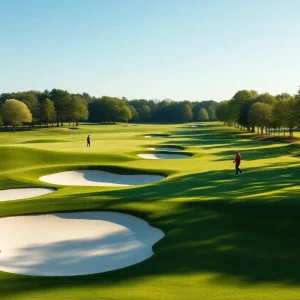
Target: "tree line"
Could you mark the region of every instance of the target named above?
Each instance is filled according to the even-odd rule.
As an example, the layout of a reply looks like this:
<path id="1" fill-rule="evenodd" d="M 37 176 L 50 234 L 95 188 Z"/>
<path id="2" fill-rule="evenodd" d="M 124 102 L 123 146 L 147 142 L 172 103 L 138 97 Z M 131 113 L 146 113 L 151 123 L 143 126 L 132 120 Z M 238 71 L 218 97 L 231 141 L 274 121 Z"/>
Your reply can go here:
<path id="1" fill-rule="evenodd" d="M 77 94 L 72 94 L 65 90 L 57 89 L 53 89 L 50 91 L 30 91 L 11 93 L 4 93 L 0 94 L 0 126 L 12 126 L 14 129 L 21 124 L 26 124 L 31 128 L 38 125 L 48 127 L 50 123 L 53 126 L 63 126 L 65 121 L 70 125 L 76 126 L 82 121 L 105 123 L 126 122 L 130 121 L 134 122 L 181 123 L 193 121 L 211 121 L 216 120 L 216 110 L 219 104 L 213 100 L 203 101 L 183 101 L 177 102 L 170 99 L 158 100 L 136 99 L 129 100 L 125 97 L 121 98 L 105 96 L 99 98 L 91 96 L 87 93 Z"/>
<path id="2" fill-rule="evenodd" d="M 300 90 L 294 95 L 284 93 L 274 96 L 268 93 L 258 94 L 258 92 L 254 90 L 240 90 L 233 96 L 231 100 L 222 101 L 217 109 L 217 116 L 220 121 L 222 121 L 229 126 L 234 126 L 239 128 L 242 130 L 247 130 L 254 133 L 257 129 L 257 134 L 264 134 L 269 135 L 278 133 L 278 135 L 282 132 L 284 136 L 287 130 L 291 139 L 295 128 L 300 127 Z"/>

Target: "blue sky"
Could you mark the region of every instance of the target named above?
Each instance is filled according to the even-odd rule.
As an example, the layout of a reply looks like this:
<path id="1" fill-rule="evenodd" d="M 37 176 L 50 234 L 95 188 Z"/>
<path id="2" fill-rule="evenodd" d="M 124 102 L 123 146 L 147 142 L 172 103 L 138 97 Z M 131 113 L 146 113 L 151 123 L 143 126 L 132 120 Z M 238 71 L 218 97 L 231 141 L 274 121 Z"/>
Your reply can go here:
<path id="1" fill-rule="evenodd" d="M 0 93 L 5 92 L 59 88 L 76 93 L 86 92 L 95 96 L 109 95 L 119 97 L 157 99 L 170 98 L 176 100 L 203 100 L 212 99 L 219 101 L 231 98 L 239 89 L 254 89 L 261 93 L 268 92 L 275 94 L 285 92 L 296 93 L 300 84 L 300 1 L 294 0 L 120 0 L 0 0 Z"/>

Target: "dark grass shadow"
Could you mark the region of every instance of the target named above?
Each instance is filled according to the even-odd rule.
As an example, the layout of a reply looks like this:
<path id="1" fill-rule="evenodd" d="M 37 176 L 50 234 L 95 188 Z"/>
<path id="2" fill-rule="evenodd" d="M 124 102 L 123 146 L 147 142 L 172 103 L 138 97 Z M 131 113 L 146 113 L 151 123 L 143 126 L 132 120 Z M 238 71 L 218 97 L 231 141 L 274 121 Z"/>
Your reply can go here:
<path id="1" fill-rule="evenodd" d="M 259 168 L 243 169 L 244 173 L 238 177 L 234 177 L 234 164 L 232 170 L 216 171 L 212 171 L 200 173 L 196 173 L 183 176 L 178 176 L 168 180 L 163 181 L 158 184 L 139 187 L 131 189 L 121 190 L 113 190 L 81 194 L 83 198 L 98 197 L 104 198 L 106 197 L 124 201 L 134 202 L 135 201 L 149 202 L 165 200 L 172 200 L 183 197 L 187 200 L 220 200 L 224 199 L 238 200 L 239 197 L 245 197 L 245 199 L 251 199 L 255 200 L 255 195 L 265 193 L 274 192 L 278 192 L 284 188 L 296 187 L 299 185 L 300 163 L 291 166 L 289 163 L 277 163 L 274 165 L 270 165 L 265 168 Z M 260 200 L 266 196 L 260 195 Z M 285 195 L 289 198 L 289 192 Z M 275 201 L 276 197 L 271 199 Z M 74 198 L 74 195 L 69 196 Z"/>
<path id="2" fill-rule="evenodd" d="M 169 210 L 152 219 L 167 235 L 154 247 L 155 255 L 142 263 L 123 269 L 111 272 L 89 276 L 50 278 L 42 277 L 20 276 L 8 274 L 1 274 L 1 283 L 0 290 L 2 297 L 39 290 L 41 292 L 56 289 L 70 289 L 74 287 L 99 288 L 103 286 L 117 286 L 118 284 L 146 277 L 174 275 L 186 276 L 211 272 L 215 274 L 214 281 L 223 281 L 233 278 L 244 285 L 258 285 L 264 282 L 269 283 L 296 285 L 300 285 L 300 258 L 299 253 L 300 249 L 299 228 L 300 224 L 299 215 L 299 194 L 295 194 L 287 199 L 279 199 L 275 202 L 270 201 L 251 200 L 239 202 L 234 202 L 225 198 L 221 200 L 183 202 L 176 204 L 176 210 Z M 116 204 L 111 204 L 112 208 Z"/>
<path id="3" fill-rule="evenodd" d="M 211 280 L 223 283 L 233 278 L 244 286 L 259 285 L 263 283 L 296 286 L 300 286 L 300 217 L 300 189 L 299 184 L 300 164 L 279 163 L 261 168 L 246 169 L 241 177 L 233 177 L 234 170 L 222 170 L 191 174 L 173 178 L 163 181 L 158 184 L 128 189 L 90 192 L 73 194 L 58 200 L 50 196 L 41 203 L 36 200 L 29 205 L 18 201 L 18 209 L 28 210 L 41 211 L 49 204 L 49 209 L 59 209 L 59 204 L 66 210 L 66 202 L 70 210 L 105 210 L 122 211 L 130 208 L 139 215 L 138 207 L 144 203 L 154 207 L 146 215 L 151 224 L 163 230 L 166 236 L 154 246 L 155 255 L 142 263 L 116 271 L 87 276 L 53 278 L 22 276 L 1 273 L 0 295 L 4 297 L 39 290 L 40 292 L 58 289 L 71 290 L 75 287 L 82 287 L 100 289 L 104 286 L 114 287 L 127 282 L 148 277 L 183 276 L 211 273 L 215 275 Z M 235 135 L 218 139 L 218 134 L 194 133 L 190 141 L 172 141 L 172 144 L 193 145 L 231 144 L 238 144 Z M 256 158 L 256 153 L 252 151 L 252 159 Z M 197 283 L 191 282 L 190 289 Z"/>
<path id="4" fill-rule="evenodd" d="M 249 160 L 264 159 L 275 158 L 283 156 L 298 156 L 300 152 L 300 145 L 296 144 L 283 144 L 285 143 L 280 144 L 279 143 L 277 147 L 261 147 L 261 143 L 259 148 L 255 147 L 257 146 L 251 142 L 250 144 L 251 148 L 249 149 L 241 150 L 240 153 L 242 154 L 242 158 L 245 159 Z M 228 160 L 233 159 L 231 158 L 235 156 L 234 155 L 233 151 L 221 151 L 216 153 L 216 155 L 221 156 L 220 161 Z"/>

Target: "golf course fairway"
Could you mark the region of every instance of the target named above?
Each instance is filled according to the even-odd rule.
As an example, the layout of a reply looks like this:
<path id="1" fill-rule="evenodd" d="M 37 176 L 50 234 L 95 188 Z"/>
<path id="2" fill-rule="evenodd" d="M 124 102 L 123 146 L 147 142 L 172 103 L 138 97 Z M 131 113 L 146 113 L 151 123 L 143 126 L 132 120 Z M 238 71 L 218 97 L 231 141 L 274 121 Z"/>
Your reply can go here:
<path id="1" fill-rule="evenodd" d="M 107 272 L 88 275 L 56 277 L 21 275 L 0 271 L 0 299 L 21 300 L 43 299 L 74 300 L 100 299 L 139 300 L 161 299 L 252 300 L 295 300 L 300 298 L 300 145 L 295 142 L 264 141 L 251 134 L 232 128 L 224 127 L 222 123 L 215 122 L 192 128 L 184 128 L 183 124 L 171 125 L 154 125 L 140 124 L 136 126 L 83 124 L 76 130 L 65 128 L 34 129 L 30 131 L 0 132 L 0 189 L 36 188 L 55 189 L 53 193 L 31 198 L 0 202 L 0 217 L 92 211 L 105 211 L 128 214 L 139 218 L 163 232 L 165 236 L 154 244 L 152 257 L 128 267 Z M 97 170 L 126 175 L 150 174 L 164 177 L 163 180 L 136 186 L 74 186 L 54 184 L 40 181 L 41 176 L 75 170 Z M 193 155 L 186 159 L 169 159 L 149 160 L 136 157 L 148 148 L 165 147 L 176 146 Z M 235 149 L 242 154 L 241 170 L 245 173 L 234 178 L 234 167 Z M 86 136 L 91 135 L 91 147 L 86 147 Z M 0 226 L 0 251 L 5 248 L 1 243 L 1 230 Z M 145 138 L 155 132 L 155 139 Z M 4 263 L 0 253 L 0 265 Z"/>

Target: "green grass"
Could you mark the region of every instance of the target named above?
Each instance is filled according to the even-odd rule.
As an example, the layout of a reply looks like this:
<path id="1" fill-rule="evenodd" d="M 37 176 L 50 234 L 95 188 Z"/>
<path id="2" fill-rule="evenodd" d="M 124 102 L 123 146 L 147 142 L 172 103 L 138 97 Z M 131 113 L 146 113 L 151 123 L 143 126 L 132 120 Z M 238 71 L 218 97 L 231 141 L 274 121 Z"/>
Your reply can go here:
<path id="1" fill-rule="evenodd" d="M 76 210 L 106 210 L 127 212 L 144 218 L 165 232 L 165 237 L 154 246 L 154 255 L 146 261 L 124 269 L 95 275 L 62 278 L 25 276 L 0 272 L 0 299 L 24 300 L 39 299 L 47 300 L 54 299 L 118 299 L 122 300 L 137 299 L 145 300 L 152 299 L 245 299 L 299 299 L 300 291 L 300 176 L 299 145 L 251 139 L 253 135 L 224 127 L 217 122 L 196 128 L 185 128 L 181 125 L 139 125 L 134 127 L 118 125 L 111 126 L 83 125 L 79 130 L 64 130 L 52 129 L 0 134 L 0 188 L 44 186 L 57 188 L 57 192 L 32 199 L 0 202 L 0 216 Z M 104 168 L 111 166 L 118 171 L 128 169 L 132 174 L 147 171 L 169 175 L 166 179 L 151 185 L 132 187 L 75 187 L 48 185 L 38 181 L 39 176 L 74 168 L 94 168 L 98 166 Z M 137 153 L 145 152 L 145 146 L 181 146 L 185 151 L 194 155 L 186 159 L 172 160 L 146 160 L 136 157 Z M 243 157 L 241 168 L 246 172 L 240 177 L 234 177 L 234 167 L 233 162 L 235 149 L 239 149 Z M 168 138 L 144 138 L 144 134 L 171 134 Z M 86 134 L 91 134 L 91 148 L 86 147 Z"/>

